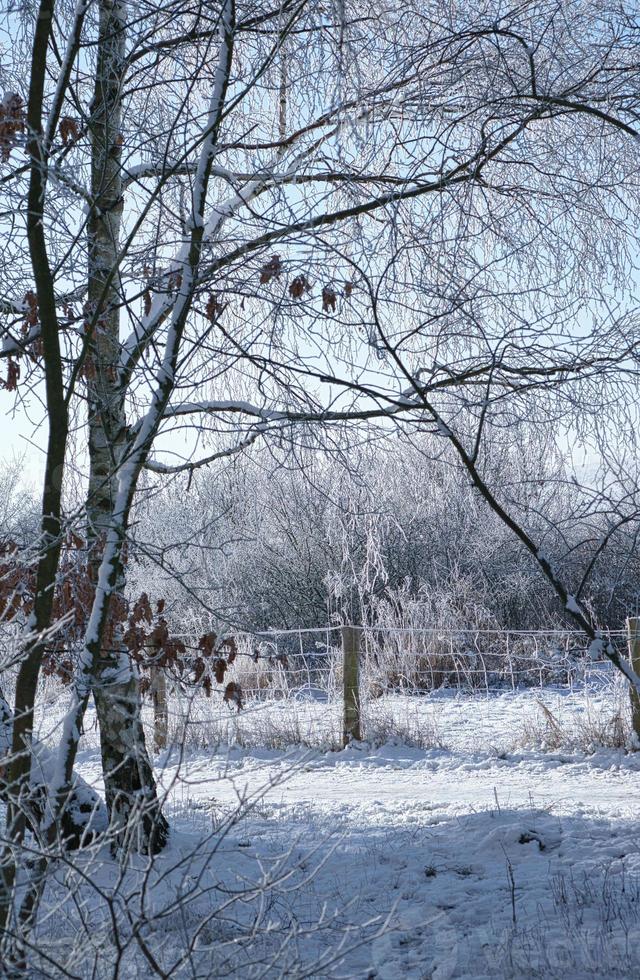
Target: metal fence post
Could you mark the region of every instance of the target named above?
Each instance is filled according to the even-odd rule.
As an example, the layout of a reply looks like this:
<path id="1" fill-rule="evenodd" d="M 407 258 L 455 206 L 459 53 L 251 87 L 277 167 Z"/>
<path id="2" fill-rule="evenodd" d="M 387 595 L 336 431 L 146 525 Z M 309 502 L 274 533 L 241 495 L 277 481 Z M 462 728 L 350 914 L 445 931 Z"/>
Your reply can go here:
<path id="1" fill-rule="evenodd" d="M 630 618 L 627 619 L 627 627 L 630 662 L 635 673 L 640 675 L 640 618 Z M 632 722 L 632 726 L 635 737 L 636 747 L 640 748 L 640 694 L 632 685 L 630 688 L 630 695 Z"/>
<path id="2" fill-rule="evenodd" d="M 361 741 L 360 693 L 359 688 L 359 652 L 361 628 L 350 626 L 342 626 L 343 668 L 344 709 L 343 722 L 343 744 L 345 748 L 351 741 Z"/>

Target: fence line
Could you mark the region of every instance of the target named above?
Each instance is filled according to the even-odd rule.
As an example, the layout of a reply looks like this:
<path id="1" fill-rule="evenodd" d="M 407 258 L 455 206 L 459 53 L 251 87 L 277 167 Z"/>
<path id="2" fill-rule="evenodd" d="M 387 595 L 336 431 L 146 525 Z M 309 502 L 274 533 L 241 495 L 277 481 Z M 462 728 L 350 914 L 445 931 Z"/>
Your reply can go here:
<path id="1" fill-rule="evenodd" d="M 278 746 L 301 744 L 338 746 L 358 738 L 378 740 L 396 736 L 424 746 L 441 743 L 439 732 L 434 732 L 434 712 L 444 719 L 443 739 L 477 737 L 492 745 L 501 736 L 499 715 L 535 711 L 543 700 L 556 711 L 571 710 L 577 719 L 602 711 L 619 718 L 623 682 L 607 658 L 593 662 L 588 655 L 588 639 L 572 630 L 512 631 L 391 627 L 335 627 L 261 631 L 259 659 L 239 656 L 225 676 L 241 684 L 245 707 L 239 713 L 231 712 L 216 695 L 223 687 L 214 688 L 210 699 L 187 692 L 173 701 L 171 723 L 174 743 L 189 739 L 199 745 L 226 743 Z M 240 649 L 255 650 L 257 634 L 235 635 Z M 615 644 L 624 642 L 622 630 L 607 634 Z M 494 702 L 494 695 L 505 695 L 516 700 Z M 358 638 L 357 665 L 354 659 L 354 635 Z"/>
<path id="2" fill-rule="evenodd" d="M 473 699 L 475 717 L 496 712 L 490 705 L 495 695 L 526 695 L 521 703 L 535 706 L 539 698 L 562 696 L 587 713 L 594 698 L 613 704 L 624 684 L 612 664 L 605 658 L 593 662 L 587 654 L 588 641 L 580 632 L 568 630 L 507 631 L 475 629 L 412 628 L 374 625 L 354 628 L 359 640 L 357 695 L 362 738 L 379 738 L 383 717 L 387 736 L 406 737 L 409 716 L 425 744 L 424 720 L 436 706 L 460 701 L 460 711 Z M 265 745 L 308 744 L 342 744 L 347 722 L 344 718 L 345 686 L 349 687 L 352 707 L 356 702 L 356 686 L 345 677 L 340 625 L 236 634 L 240 654 L 226 672 L 222 685 L 212 675 L 210 697 L 202 684 L 194 688 L 192 671 L 166 670 L 166 706 L 161 710 L 146 698 L 143 705 L 143 719 L 156 748 L 186 742 L 203 746 L 224 743 Z M 197 622 L 182 636 L 192 639 L 187 656 L 198 657 L 197 642 L 207 625 Z M 240 684 L 243 708 L 224 701 L 224 689 L 229 680 Z M 620 648 L 626 641 L 624 632 L 613 630 L 607 636 Z M 54 678 L 44 680 L 53 702 L 60 685 Z M 355 738 L 358 729 L 352 712 L 347 725 Z M 156 683 L 150 693 L 159 697 Z M 259 658 L 251 655 L 259 647 Z"/>
<path id="3" fill-rule="evenodd" d="M 572 630 L 502 631 L 491 629 L 452 629 L 374 626 L 355 627 L 361 640 L 359 659 L 363 700 L 388 693 L 425 694 L 443 687 L 476 694 L 501 690 L 555 684 L 572 688 L 611 677 L 611 665 L 606 657 L 592 661 L 587 652 L 588 640 L 581 634 Z M 328 699 L 339 695 L 342 677 L 342 656 L 338 633 L 340 626 L 261 631 L 257 633 L 235 634 L 242 652 L 253 653 L 257 636 L 264 637 L 258 645 L 260 662 L 239 656 L 229 675 L 241 685 L 246 698 L 261 700 L 300 696 L 314 688 Z M 606 637 L 618 647 L 624 643 L 624 631 L 610 631 Z M 311 636 L 318 636 L 315 645 L 324 649 L 309 649 Z"/>
<path id="4" fill-rule="evenodd" d="M 368 624 L 360 626 L 352 627 L 365 631 L 410 634 L 464 634 L 542 636 L 567 636 L 584 637 L 583 633 L 577 630 L 552 628 L 537 630 L 525 630 L 490 628 L 424 627 L 402 627 Z M 261 631 L 256 631 L 251 634 L 256 636 L 300 634 L 338 631 L 342 629 L 342 625 L 331 626 L 281 629 L 274 628 Z M 607 630 L 602 633 L 607 637 L 626 637 L 626 630 Z"/>

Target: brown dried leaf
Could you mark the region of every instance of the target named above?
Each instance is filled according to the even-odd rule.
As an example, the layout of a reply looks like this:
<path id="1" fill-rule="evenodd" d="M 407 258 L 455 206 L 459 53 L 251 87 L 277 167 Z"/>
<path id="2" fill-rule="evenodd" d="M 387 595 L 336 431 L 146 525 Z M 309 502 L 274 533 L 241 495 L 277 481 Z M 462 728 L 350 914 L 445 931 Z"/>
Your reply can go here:
<path id="1" fill-rule="evenodd" d="M 194 663 L 194 684 L 201 684 L 208 698 L 211 694 L 212 687 L 210 675 L 207 670 L 206 662 L 199 656 Z"/>
<path id="2" fill-rule="evenodd" d="M 79 138 L 80 133 L 77 121 L 72 116 L 63 116 L 60 121 L 59 128 L 60 135 L 64 146 L 68 146 Z"/>
<path id="3" fill-rule="evenodd" d="M 81 550 L 85 548 L 86 544 L 84 540 L 70 528 L 67 533 L 67 537 L 66 544 L 68 548 L 73 548 L 77 550 Z"/>
<path id="4" fill-rule="evenodd" d="M 153 614 L 149 598 L 145 591 L 139 597 L 134 604 L 130 619 L 131 626 L 137 624 L 144 620 L 150 625 L 153 618 Z"/>
<path id="5" fill-rule="evenodd" d="M 218 657 L 213 661 L 213 669 L 217 684 L 222 684 L 224 680 L 224 676 L 227 669 L 227 662 L 224 658 Z"/>
<path id="6" fill-rule="evenodd" d="M 23 325 L 23 335 L 28 335 L 30 328 L 37 325 L 39 321 L 38 310 L 38 302 L 36 294 L 33 290 L 28 290 L 24 297 L 24 303 L 27 308 Z"/>
<path id="7" fill-rule="evenodd" d="M 128 650 L 133 654 L 136 655 L 140 653 L 144 647 L 147 639 L 145 632 L 139 626 L 130 626 L 123 636 L 123 641 Z"/>
<path id="8" fill-rule="evenodd" d="M 122 624 L 127 618 L 128 608 L 128 604 L 123 595 L 118 593 L 113 595 L 111 601 L 109 613 L 112 624 L 117 623 Z"/>
<path id="9" fill-rule="evenodd" d="M 10 391 L 15 391 L 17 388 L 17 384 L 20 377 L 20 367 L 17 361 L 14 361 L 12 357 L 9 357 L 7 364 L 7 380 L 1 383 L 5 390 Z"/>
<path id="10" fill-rule="evenodd" d="M 241 686 L 235 682 L 229 682 L 225 688 L 224 697 L 224 702 L 230 705 L 235 704 L 239 713 L 242 708 L 243 704 Z"/>
<path id="11" fill-rule="evenodd" d="M 169 641 L 168 627 L 166 621 L 161 617 L 154 626 L 149 635 L 150 644 L 158 649 L 166 647 Z"/>
<path id="12" fill-rule="evenodd" d="M 182 657 L 187 650 L 183 642 L 174 638 L 168 637 L 162 647 L 162 654 L 154 661 L 160 665 L 165 667 L 172 666 L 176 667 L 182 672 L 184 665 L 182 661 Z"/>
<path id="13" fill-rule="evenodd" d="M 322 308 L 324 312 L 335 312 L 337 305 L 337 296 L 335 290 L 330 286 L 324 286 L 322 292 Z"/>
<path id="14" fill-rule="evenodd" d="M 296 299 L 300 299 L 309 288 L 309 283 L 304 275 L 299 275 L 292 280 L 289 286 L 289 293 L 292 298 Z"/>
<path id="15" fill-rule="evenodd" d="M 260 281 L 261 284 L 268 284 L 272 279 L 277 278 L 281 275 L 282 267 L 280 256 L 276 254 L 271 257 L 261 268 Z"/>
<path id="16" fill-rule="evenodd" d="M 202 651 L 203 656 L 210 657 L 213 653 L 215 648 L 217 636 L 215 632 L 211 632 L 200 637 L 198 645 L 198 649 Z"/>
<path id="17" fill-rule="evenodd" d="M 236 658 L 238 653 L 236 639 L 232 636 L 224 639 L 218 650 L 219 655 L 224 656 L 227 658 L 229 664 L 232 664 Z"/>
<path id="18" fill-rule="evenodd" d="M 43 355 L 44 347 L 43 342 L 41 337 L 36 337 L 31 344 L 30 354 L 31 360 L 35 362 Z"/>
<path id="19" fill-rule="evenodd" d="M 225 304 L 219 301 L 217 294 L 209 294 L 208 300 L 205 308 L 205 312 L 208 319 L 212 324 L 225 309 Z"/>

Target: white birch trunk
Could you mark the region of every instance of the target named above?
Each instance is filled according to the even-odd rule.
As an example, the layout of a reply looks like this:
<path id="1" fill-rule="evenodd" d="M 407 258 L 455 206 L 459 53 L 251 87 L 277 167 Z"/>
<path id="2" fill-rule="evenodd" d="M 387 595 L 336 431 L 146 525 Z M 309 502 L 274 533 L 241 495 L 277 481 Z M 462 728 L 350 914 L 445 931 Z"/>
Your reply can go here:
<path id="1" fill-rule="evenodd" d="M 91 561 L 95 578 L 116 502 L 118 474 L 126 434 L 125 393 L 119 381 L 120 278 L 116 268 L 123 205 L 121 128 L 122 118 L 121 92 L 126 34 L 126 6 L 118 0 L 101 0 L 96 82 L 91 118 L 92 166 L 92 197 L 96 204 L 88 224 L 88 321 L 91 331 L 88 366 L 90 475 L 87 508 L 93 554 Z M 140 701 L 137 681 L 118 630 L 109 649 L 102 649 L 94 662 L 92 684 L 99 723 L 106 798 L 110 820 L 122 835 L 133 812 L 144 812 L 143 828 L 136 829 L 137 846 L 146 851 L 156 823 L 163 840 L 167 829 L 159 809 L 153 772 L 146 748 L 140 717 Z M 114 593 L 124 592 L 124 574 L 122 566 Z"/>

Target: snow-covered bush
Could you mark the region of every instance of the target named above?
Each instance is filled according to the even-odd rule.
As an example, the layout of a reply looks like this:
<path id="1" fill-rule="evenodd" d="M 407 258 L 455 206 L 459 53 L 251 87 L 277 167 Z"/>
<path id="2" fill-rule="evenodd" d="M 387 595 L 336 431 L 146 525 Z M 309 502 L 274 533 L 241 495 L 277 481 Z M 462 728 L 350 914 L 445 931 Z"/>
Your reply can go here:
<path id="1" fill-rule="evenodd" d="M 294 466 L 286 466 L 287 457 L 258 451 L 213 473 L 195 476 L 187 494 L 159 493 L 141 506 L 136 533 L 144 547 L 132 549 L 129 578 L 134 593 L 153 583 L 153 594 L 166 595 L 172 618 L 181 626 L 206 611 L 207 620 L 219 618 L 221 626 L 249 629 L 319 627 L 336 621 L 367 622 L 382 614 L 382 605 L 412 602 L 426 605 L 421 624 L 430 628 L 476 629 L 480 628 L 549 629 L 566 625 L 556 600 L 518 543 L 476 496 L 463 476 L 440 457 L 439 441 L 425 435 L 411 441 L 357 446 L 341 457 L 311 451 Z M 640 587 L 640 568 L 632 530 L 622 523 L 608 547 L 596 558 L 597 545 L 615 524 L 616 514 L 567 479 L 564 460 L 523 430 L 496 447 L 492 480 L 575 584 L 594 558 L 586 593 L 593 607 L 609 626 L 621 625 Z"/>

